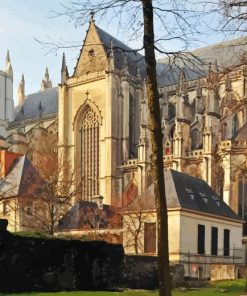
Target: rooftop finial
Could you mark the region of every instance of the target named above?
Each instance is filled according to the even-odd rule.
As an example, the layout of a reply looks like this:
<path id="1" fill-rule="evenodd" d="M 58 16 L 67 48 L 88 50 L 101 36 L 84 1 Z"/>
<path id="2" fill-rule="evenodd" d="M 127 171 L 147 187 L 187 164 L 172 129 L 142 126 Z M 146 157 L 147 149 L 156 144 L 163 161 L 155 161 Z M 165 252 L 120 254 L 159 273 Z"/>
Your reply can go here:
<path id="1" fill-rule="evenodd" d="M 18 96 L 18 101 L 20 106 L 24 104 L 25 96 L 25 82 L 24 75 L 22 72 L 22 76 L 21 80 L 19 84 L 17 96 Z"/>
<path id="2" fill-rule="evenodd" d="M 6 65 L 11 62 L 10 61 L 9 49 L 7 50 L 6 61 Z"/>
<path id="3" fill-rule="evenodd" d="M 46 67 L 44 78 L 43 80 L 42 78 L 41 85 L 41 91 L 43 91 L 47 89 L 52 88 L 52 83 L 50 79 L 49 74 L 48 67 Z"/>
<path id="4" fill-rule="evenodd" d="M 90 13 L 90 23 L 93 22 L 94 22 L 94 17 L 95 13 L 96 12 L 92 11 Z"/>
<path id="5" fill-rule="evenodd" d="M 109 64 L 109 69 L 110 71 L 114 71 L 115 66 L 114 61 L 114 49 L 113 40 L 111 40 L 110 45 L 110 52 L 109 59 L 110 57 Z"/>
<path id="6" fill-rule="evenodd" d="M 139 63 L 137 63 L 137 71 L 136 75 L 138 80 L 141 80 L 141 68 Z"/>
<path id="7" fill-rule="evenodd" d="M 39 117 L 42 118 L 43 110 L 43 108 L 40 100 L 39 107 Z"/>
<path id="8" fill-rule="evenodd" d="M 68 77 L 68 70 L 66 64 L 65 53 L 63 53 L 62 63 L 61 74 L 61 84 L 64 84 L 66 81 Z"/>
<path id="9" fill-rule="evenodd" d="M 66 61 L 65 54 L 63 51 L 62 64 L 61 72 L 65 72 L 66 70 Z"/>

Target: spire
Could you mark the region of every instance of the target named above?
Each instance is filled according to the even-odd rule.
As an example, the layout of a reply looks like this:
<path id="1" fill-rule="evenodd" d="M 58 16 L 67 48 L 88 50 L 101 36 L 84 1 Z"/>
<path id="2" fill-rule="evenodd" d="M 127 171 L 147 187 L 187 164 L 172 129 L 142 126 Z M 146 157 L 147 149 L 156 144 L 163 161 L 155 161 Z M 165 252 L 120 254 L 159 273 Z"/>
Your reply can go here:
<path id="1" fill-rule="evenodd" d="M 129 70 L 127 57 L 128 56 L 124 55 L 123 68 L 122 66 L 123 70 L 123 74 L 125 74 L 125 75 L 129 73 Z"/>
<path id="2" fill-rule="evenodd" d="M 209 64 L 208 76 L 207 81 L 207 85 L 208 89 L 214 89 L 218 87 L 219 81 L 219 71 L 217 61 L 216 59 L 213 66 L 211 62 Z"/>
<path id="3" fill-rule="evenodd" d="M 48 67 L 46 67 L 45 76 L 46 81 L 49 81 L 49 76 Z"/>
<path id="4" fill-rule="evenodd" d="M 230 77 L 229 72 L 227 72 L 225 82 L 225 91 L 228 92 L 232 91 L 232 87 Z"/>
<path id="5" fill-rule="evenodd" d="M 197 80 L 197 87 L 196 94 L 197 98 L 200 98 L 202 95 L 202 91 L 201 82 L 199 78 Z"/>
<path id="6" fill-rule="evenodd" d="M 63 53 L 62 61 L 61 76 L 61 84 L 63 84 L 67 81 L 68 75 L 68 70 L 66 64 L 66 62 L 65 53 Z"/>
<path id="7" fill-rule="evenodd" d="M 6 67 L 5 71 L 7 75 L 7 77 L 11 78 L 12 81 L 13 79 L 13 71 L 10 59 L 9 50 L 7 50 L 6 61 Z"/>
<path id="8" fill-rule="evenodd" d="M 137 69 L 136 76 L 138 80 L 141 80 L 141 68 L 139 63 L 137 63 Z"/>
<path id="9" fill-rule="evenodd" d="M 47 89 L 52 88 L 52 83 L 49 77 L 49 74 L 48 67 L 46 67 L 44 79 L 42 79 L 41 84 L 41 91 L 43 91 Z"/>
<path id="10" fill-rule="evenodd" d="M 40 100 L 39 107 L 39 116 L 41 119 L 43 114 L 43 110 L 42 105 Z"/>
<path id="11" fill-rule="evenodd" d="M 22 72 L 22 77 L 20 82 L 19 84 L 17 96 L 18 98 L 18 102 L 20 106 L 24 104 L 25 96 L 25 82 L 24 75 Z"/>
<path id="12" fill-rule="evenodd" d="M 177 87 L 176 94 L 179 96 L 183 96 L 183 97 L 186 101 L 187 97 L 187 84 L 185 78 L 185 74 L 183 70 L 181 70 L 179 74 L 178 84 Z"/>
<path id="13" fill-rule="evenodd" d="M 94 11 L 91 11 L 90 14 L 90 23 L 94 22 L 94 15 L 95 15 Z"/>
<path id="14" fill-rule="evenodd" d="M 110 54 L 109 58 L 110 58 L 109 64 L 109 68 L 111 68 L 108 70 L 113 71 L 115 69 L 114 58 L 114 49 L 113 40 L 111 40 L 110 45 Z"/>
<path id="15" fill-rule="evenodd" d="M 7 50 L 6 61 L 6 65 L 11 62 L 10 61 L 9 49 Z"/>

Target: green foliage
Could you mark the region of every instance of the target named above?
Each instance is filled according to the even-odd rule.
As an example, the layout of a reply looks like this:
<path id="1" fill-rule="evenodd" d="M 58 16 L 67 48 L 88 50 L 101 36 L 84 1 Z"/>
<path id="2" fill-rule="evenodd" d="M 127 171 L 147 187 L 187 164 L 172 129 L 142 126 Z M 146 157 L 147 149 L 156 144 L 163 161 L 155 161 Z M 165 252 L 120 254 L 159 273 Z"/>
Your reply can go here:
<path id="1" fill-rule="evenodd" d="M 232 280 L 212 282 L 211 284 L 211 288 L 203 288 L 200 290 L 194 290 L 182 292 L 175 290 L 173 291 L 172 296 L 183 296 L 181 295 L 190 296 L 221 296 L 225 294 L 219 291 L 222 289 L 227 290 L 227 296 L 237 296 L 244 292 L 245 280 L 241 279 L 239 280 Z M 158 291 L 130 290 L 125 290 L 127 291 L 121 292 L 90 292 L 85 291 L 69 292 L 45 293 L 32 293 L 10 294 L 8 293 L 9 296 L 34 296 L 32 295 L 41 296 L 47 296 L 51 295 L 64 296 L 158 296 Z M 0 293 L 1 296 L 5 295 Z"/>
<path id="2" fill-rule="evenodd" d="M 54 236 L 46 234 L 47 233 L 43 233 L 35 231 L 29 231 L 31 232 L 23 231 L 19 231 L 21 232 L 11 233 L 14 235 L 18 236 L 27 237 L 32 238 L 30 237 L 37 238 L 54 238 Z"/>

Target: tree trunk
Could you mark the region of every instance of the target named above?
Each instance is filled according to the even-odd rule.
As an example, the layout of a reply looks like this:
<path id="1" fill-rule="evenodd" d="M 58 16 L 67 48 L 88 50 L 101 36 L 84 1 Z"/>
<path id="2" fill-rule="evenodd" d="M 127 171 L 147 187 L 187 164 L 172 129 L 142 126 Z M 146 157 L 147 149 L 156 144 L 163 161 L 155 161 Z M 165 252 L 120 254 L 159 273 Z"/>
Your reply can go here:
<path id="1" fill-rule="evenodd" d="M 152 0 L 142 0 L 144 25 L 144 47 L 145 53 L 146 75 L 146 81 L 149 116 L 149 122 L 151 134 L 153 171 L 154 192 L 156 200 L 158 232 L 158 264 L 160 296 L 171 296 L 170 274 L 169 267 L 168 231 L 167 207 L 166 204 L 165 187 L 163 167 L 163 159 L 162 134 L 160 112 L 158 87 L 157 85 L 156 66 L 154 42 L 154 35 L 153 12 Z"/>

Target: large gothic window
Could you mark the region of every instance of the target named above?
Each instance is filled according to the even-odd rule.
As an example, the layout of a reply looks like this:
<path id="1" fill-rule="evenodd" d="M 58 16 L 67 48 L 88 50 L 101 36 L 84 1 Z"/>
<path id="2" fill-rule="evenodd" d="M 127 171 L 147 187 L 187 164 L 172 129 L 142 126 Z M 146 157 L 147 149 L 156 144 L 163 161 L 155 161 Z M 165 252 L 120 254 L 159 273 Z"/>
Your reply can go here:
<path id="1" fill-rule="evenodd" d="M 92 196 L 99 195 L 99 127 L 100 125 L 98 116 L 96 112 L 92 108 L 88 106 L 83 114 L 79 131 L 80 135 L 80 156 L 81 177 L 81 181 L 82 189 L 81 191 L 82 199 L 86 200 L 90 200 Z"/>

